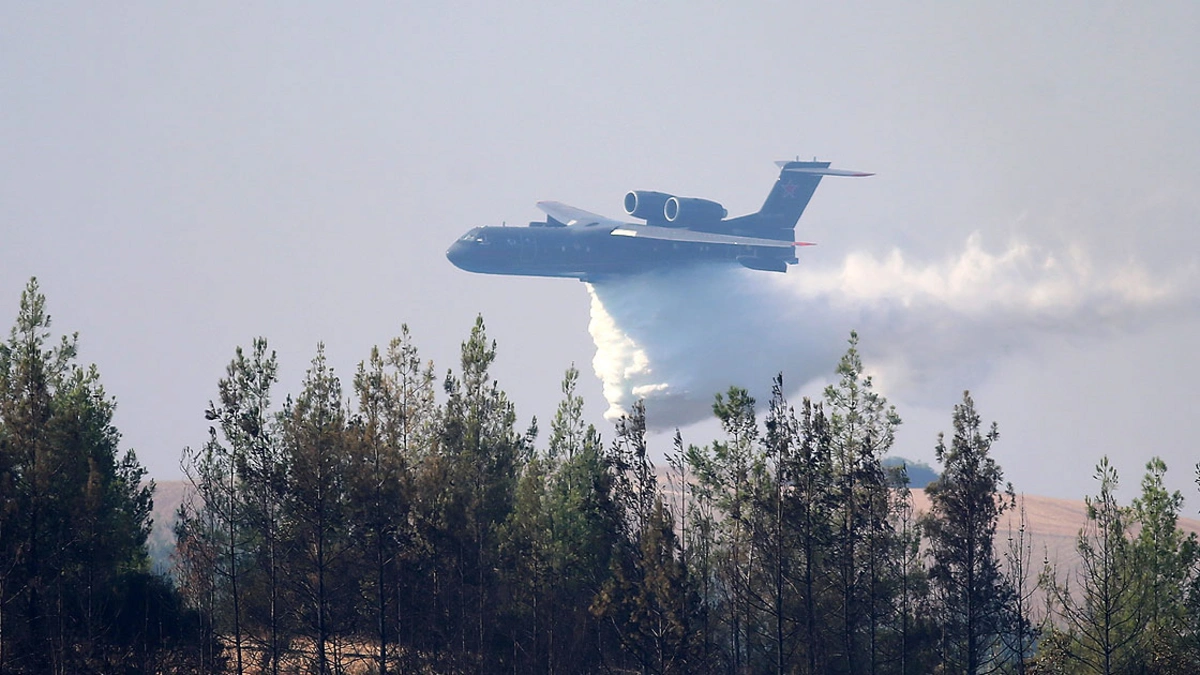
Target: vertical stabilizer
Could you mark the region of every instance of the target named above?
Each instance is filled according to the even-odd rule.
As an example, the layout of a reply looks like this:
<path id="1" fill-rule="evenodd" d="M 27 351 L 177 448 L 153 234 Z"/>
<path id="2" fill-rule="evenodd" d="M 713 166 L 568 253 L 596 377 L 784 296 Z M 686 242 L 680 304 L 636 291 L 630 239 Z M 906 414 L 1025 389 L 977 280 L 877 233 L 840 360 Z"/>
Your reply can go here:
<path id="1" fill-rule="evenodd" d="M 726 221 L 734 230 L 755 236 L 790 241 L 794 240 L 794 228 L 806 208 L 823 176 L 839 176 L 858 177 L 874 175 L 870 173 L 829 168 L 830 162 L 781 161 L 776 163 L 781 169 L 780 174 L 761 209 L 756 213 Z"/>
<path id="2" fill-rule="evenodd" d="M 826 162 L 777 162 L 781 167 L 780 175 L 759 212 L 760 216 L 769 221 L 771 226 L 777 228 L 794 228 L 813 195 L 830 163 Z"/>

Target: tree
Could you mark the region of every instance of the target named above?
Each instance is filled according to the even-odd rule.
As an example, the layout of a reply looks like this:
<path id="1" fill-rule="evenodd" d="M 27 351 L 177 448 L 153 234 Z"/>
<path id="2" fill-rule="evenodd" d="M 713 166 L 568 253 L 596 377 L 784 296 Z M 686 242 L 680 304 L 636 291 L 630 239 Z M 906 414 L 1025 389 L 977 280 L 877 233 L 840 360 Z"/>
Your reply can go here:
<path id="1" fill-rule="evenodd" d="M 401 524 L 407 521 L 404 485 L 407 477 L 395 422 L 404 420 L 397 410 L 397 394 L 393 376 L 387 372 L 384 359 L 376 346 L 371 351 L 368 362 L 359 364 L 354 380 L 354 390 L 358 397 L 358 413 L 350 424 L 351 444 L 351 513 L 353 522 L 361 527 L 360 554 L 373 573 L 363 580 L 364 591 L 372 596 L 377 647 L 376 670 L 381 675 L 386 675 L 389 664 L 389 645 L 392 635 L 389 629 L 390 607 L 394 598 L 391 588 L 393 567 L 397 559 Z"/>
<path id="2" fill-rule="evenodd" d="M 1011 486 L 1004 488 L 1002 470 L 989 453 L 999 434 L 994 422 L 985 434 L 981 429 L 981 419 L 968 392 L 964 392 L 962 403 L 955 406 L 953 417 L 954 434 L 950 446 L 940 434 L 935 454 L 942 468 L 940 476 L 925 489 L 931 500 L 931 509 L 924 523 L 932 560 L 931 580 L 941 599 L 946 635 L 943 658 L 947 668 L 972 674 L 992 669 L 1004 655 L 997 647 L 1012 590 L 1000 572 L 994 549 L 994 540 L 998 519 L 1013 500 Z"/>
<path id="3" fill-rule="evenodd" d="M 254 562 L 240 575 L 234 557 L 229 558 L 235 593 L 236 648 L 241 651 L 242 621 L 258 636 L 265 636 L 264 671 L 278 674 L 281 659 L 290 641 L 284 610 L 286 601 L 282 576 L 287 555 L 284 550 L 283 531 L 286 526 L 284 508 L 287 478 L 275 413 L 271 406 L 271 390 L 277 379 L 278 364 L 275 353 L 268 350 L 266 338 L 253 339 L 250 355 L 238 348 L 218 386 L 218 402 L 210 404 L 206 417 L 218 423 L 224 442 L 222 453 L 233 463 L 228 485 L 231 511 L 240 523 L 230 520 L 228 530 L 231 557 L 241 555 L 237 541 L 242 540 L 246 557 Z"/>
<path id="4" fill-rule="evenodd" d="M 828 422 L 821 405 L 804 398 L 797 430 L 800 442 L 787 474 L 791 489 L 785 504 L 789 521 L 794 524 L 796 547 L 801 559 L 798 586 L 802 595 L 804 631 L 804 647 L 808 674 L 823 672 L 826 668 L 825 638 L 821 618 L 827 603 L 824 583 L 834 528 L 835 505 L 834 480 Z M 768 435 L 773 432 L 768 421 Z"/>
<path id="5" fill-rule="evenodd" d="M 1186 535 L 1178 526 L 1178 517 L 1183 505 L 1183 495 L 1178 491 L 1168 491 L 1163 482 L 1167 467 L 1160 458 L 1154 457 L 1148 462 L 1141 484 L 1142 494 L 1133 501 L 1130 515 L 1139 528 L 1137 536 L 1132 543 L 1132 552 L 1140 571 L 1147 626 L 1148 650 L 1147 659 L 1153 662 L 1181 663 L 1186 659 L 1199 668 L 1196 652 L 1189 653 L 1184 637 L 1188 631 L 1185 621 L 1184 606 L 1179 600 L 1185 596 L 1197 561 L 1197 540 L 1195 534 Z"/>
<path id="6" fill-rule="evenodd" d="M 195 494 L 181 506 L 177 528 L 177 563 L 194 593 L 191 601 L 204 608 L 209 619 L 220 621 L 211 629 L 232 633 L 234 666 L 239 673 L 245 669 L 245 640 L 248 627 L 266 635 L 263 668 L 276 674 L 287 642 L 283 603 L 284 545 L 286 469 L 271 404 L 271 389 L 277 378 L 277 360 L 264 338 L 255 338 L 249 355 L 239 346 L 218 385 L 218 399 L 210 402 L 204 416 L 211 423 L 208 442 L 198 451 L 185 448 L 181 466 Z"/>
<path id="7" fill-rule="evenodd" d="M 1000 635 L 1005 649 L 1012 654 L 1015 664 L 1015 672 L 1019 675 L 1024 675 L 1028 670 L 1027 662 L 1034 656 L 1038 631 L 1034 627 L 1031 618 L 1033 600 L 1037 590 L 1036 578 L 1032 573 L 1032 538 L 1027 530 L 1028 526 L 1023 496 L 1019 502 L 1017 528 L 1014 533 L 1010 519 L 1006 545 L 1003 556 L 1005 565 L 1002 573 L 1008 586 L 1012 589 L 1011 604 L 1004 616 L 1005 625 Z"/>
<path id="8" fill-rule="evenodd" d="M 535 423 L 525 437 L 515 432 L 516 409 L 489 374 L 496 355 L 495 343 L 488 340 L 482 317 L 478 317 L 468 339 L 462 344 L 460 376 L 448 373 L 444 382 L 447 398 L 440 437 L 441 487 L 449 489 L 439 498 L 438 537 L 447 545 L 452 569 L 448 570 L 458 582 L 447 599 L 455 603 L 460 618 L 454 628 L 462 657 L 474 661 L 477 668 L 499 667 L 511 654 L 492 650 L 494 631 L 498 619 L 500 591 L 498 585 L 499 529 L 512 512 L 518 477 L 537 428 Z"/>
<path id="9" fill-rule="evenodd" d="M 838 383 L 825 388 L 825 402 L 828 409 L 828 433 L 834 480 L 834 528 L 831 541 L 829 573 L 831 582 L 841 596 L 835 611 L 840 624 L 841 662 L 847 672 L 858 672 L 857 654 L 865 652 L 869 658 L 869 670 L 874 671 L 881 656 L 878 637 L 879 626 L 888 603 L 881 594 L 886 587 L 882 557 L 891 545 L 889 518 L 892 498 L 880 460 L 894 442 L 896 428 L 902 421 L 886 398 L 874 391 L 872 378 L 864 375 L 864 367 L 857 349 L 858 335 L 852 331 L 847 351 L 837 366 Z"/>
<path id="10" fill-rule="evenodd" d="M 620 523 L 626 540 L 639 545 L 641 536 L 653 514 L 654 502 L 659 489 L 653 463 L 649 457 L 646 439 L 646 414 L 644 402 L 639 400 L 633 406 L 629 414 L 621 417 L 616 424 L 616 437 L 608 452 L 607 459 L 612 471 L 614 483 L 614 499 L 620 514 Z"/>
<path id="11" fill-rule="evenodd" d="M 597 664 L 601 644 L 612 644 L 612 635 L 604 631 L 604 624 L 586 610 L 609 576 L 612 555 L 618 546 L 621 530 L 620 516 L 614 502 L 614 478 L 599 432 L 583 420 L 583 399 L 576 393 L 579 371 L 573 366 L 565 373 L 562 389 L 563 397 L 551 425 L 550 444 L 546 459 L 554 469 L 547 479 L 545 506 L 548 526 L 547 561 L 550 583 L 547 590 L 549 624 L 544 632 L 549 640 L 546 669 L 549 673 L 567 669 L 585 672 Z"/>
<path id="12" fill-rule="evenodd" d="M 728 658 L 734 672 L 739 672 L 755 655 L 752 641 L 758 634 L 757 626 L 751 625 L 750 599 L 749 595 L 751 548 L 748 525 L 751 519 L 753 507 L 752 474 L 761 473 L 762 457 L 758 447 L 758 431 L 753 399 L 744 388 L 731 387 L 725 395 L 718 394 L 713 405 L 714 414 L 720 421 L 727 438 L 702 449 L 694 449 L 688 454 L 689 467 L 694 474 L 701 490 L 712 502 L 720 516 L 714 522 L 714 552 L 718 560 L 716 569 L 723 610 L 716 615 L 725 621 L 728 634 Z"/>
<path id="13" fill-rule="evenodd" d="M 50 512 L 53 484 L 63 461 L 50 439 L 55 381 L 63 378 L 76 353 L 76 336 L 48 350 L 50 318 L 45 311 L 45 300 L 33 278 L 22 294 L 17 322 L 0 352 L 0 415 L 3 422 L 3 462 L 11 491 L 6 491 L 3 528 L 5 551 L 3 587 L 0 591 L 4 645 L 0 667 L 24 670 L 29 656 L 51 654 L 46 633 L 48 607 L 45 603 L 47 577 L 48 537 L 55 530 L 46 523 L 56 518 Z M 6 620 L 9 613 L 2 608 L 11 604 L 24 621 Z"/>
<path id="14" fill-rule="evenodd" d="M 789 646 L 792 630 L 790 618 L 793 614 L 791 586 L 792 559 L 797 542 L 792 524 L 788 518 L 788 491 L 794 491 L 795 453 L 800 442 L 797 421 L 784 396 L 782 375 L 778 375 L 773 383 L 763 442 L 765 466 L 760 479 L 756 481 L 754 500 L 758 517 L 753 519 L 755 547 L 761 550 L 762 569 L 767 592 L 763 600 L 770 621 L 776 672 L 782 674 L 789 665 L 792 650 Z M 811 652 L 812 642 L 805 642 L 806 651 Z"/>
<path id="15" fill-rule="evenodd" d="M 645 406 L 640 400 L 617 422 L 616 436 L 607 453 L 606 464 L 611 479 L 612 499 L 618 527 L 611 554 L 609 576 L 591 603 L 591 613 L 609 623 L 616 635 L 620 649 L 616 655 L 619 663 L 628 660 L 621 655 L 628 655 L 642 672 L 675 673 L 693 672 L 691 625 L 693 606 L 672 519 L 664 501 L 647 448 Z"/>
<path id="16" fill-rule="evenodd" d="M 56 345 L 50 342 L 51 319 L 36 279 L 31 279 L 22 294 L 17 319 L 7 341 L 0 345 L 0 671 L 16 673 L 67 672 L 105 672 L 153 668 L 163 652 L 168 632 L 152 633 L 146 624 L 133 621 L 133 611 L 140 616 L 159 615 L 178 622 L 177 597 L 150 574 L 145 545 L 154 488 L 132 450 L 120 453 L 120 435 L 111 422 L 116 403 L 104 391 L 96 368 L 77 364 L 77 336 L 63 337 Z"/>
<path id="17" fill-rule="evenodd" d="M 830 609 L 824 582 L 832 530 L 833 478 L 827 422 L 819 404 L 815 406 L 805 397 L 799 419 L 785 398 L 781 374 L 775 378 L 761 442 L 762 456 L 752 464 L 751 552 L 753 579 L 747 589 L 757 612 L 765 617 L 760 628 L 770 638 L 774 660 L 770 667 L 777 672 L 824 672 L 827 668 L 824 645 L 829 639 L 822 616 Z M 759 668 L 767 668 L 765 658 Z"/>
<path id="18" fill-rule="evenodd" d="M 914 510 L 906 465 L 901 464 L 889 469 L 889 482 L 895 495 L 891 517 L 894 536 L 888 562 L 895 586 L 894 611 L 891 623 L 894 663 L 898 672 L 903 674 L 932 672 L 938 663 L 933 656 L 938 625 L 933 618 L 935 613 L 930 606 L 929 575 L 923 561 L 922 548 L 922 520 Z"/>
<path id="19" fill-rule="evenodd" d="M 508 638 L 514 645 L 514 669 L 519 652 L 525 669 L 549 670 L 550 651 L 553 647 L 553 587 L 557 580 L 552 577 L 550 556 L 551 546 L 551 521 L 546 507 L 548 462 L 543 457 L 535 457 L 525 464 L 516 491 L 514 508 L 500 530 L 498 538 L 504 576 L 503 585 L 512 590 L 507 609 Z"/>
<path id="20" fill-rule="evenodd" d="M 667 460 L 678 467 L 682 500 L 680 512 L 682 549 L 681 553 L 698 597 L 697 624 L 701 653 L 696 663 L 698 672 L 720 670 L 715 660 L 720 656 L 712 650 L 717 645 L 716 630 L 712 620 L 718 606 L 716 585 L 714 579 L 718 565 L 717 538 L 718 517 L 716 503 L 718 496 L 709 481 L 702 480 L 697 473 L 707 461 L 708 450 L 692 445 L 684 446 L 682 437 L 677 431 L 675 441 L 675 451 Z"/>
<path id="21" fill-rule="evenodd" d="M 216 571 L 221 552 L 218 545 L 218 527 L 214 511 L 205 507 L 200 494 L 204 471 L 189 464 L 189 458 L 196 457 L 198 461 L 203 461 L 203 455 L 194 455 L 190 449 L 185 449 L 182 465 L 192 490 L 186 493 L 177 513 L 175 527 L 176 544 L 173 556 L 173 575 L 179 587 L 183 601 L 197 615 L 200 638 L 199 667 L 201 673 L 223 673 L 227 670 L 217 624 L 219 581 Z"/>
<path id="22" fill-rule="evenodd" d="M 1078 534 L 1076 547 L 1080 557 L 1080 564 L 1073 578 L 1076 588 L 1072 589 L 1072 578 L 1058 579 L 1055 570 L 1048 570 L 1046 583 L 1059 614 L 1065 622 L 1066 633 L 1059 638 L 1062 654 L 1088 671 L 1105 674 L 1130 672 L 1143 645 L 1146 620 L 1146 607 L 1139 583 L 1140 579 L 1128 534 L 1128 512 L 1115 500 L 1119 477 L 1105 456 L 1096 467 L 1095 478 L 1100 484 L 1098 495 L 1086 497 L 1087 522 Z"/>
<path id="23" fill-rule="evenodd" d="M 355 610 L 353 603 L 333 603 L 334 597 L 344 597 L 350 581 L 347 571 L 352 567 L 348 555 L 352 547 L 351 533 L 346 529 L 351 464 L 346 419 L 340 382 L 326 361 L 323 343 L 319 345 L 298 398 L 285 404 L 282 416 L 283 451 L 289 474 L 285 507 L 289 522 L 289 544 L 296 557 L 290 565 L 303 624 L 313 637 L 316 649 L 314 669 L 320 675 L 330 672 L 331 662 L 329 651 L 331 639 L 343 635 Z"/>
<path id="24" fill-rule="evenodd" d="M 394 558 L 391 567 L 395 632 L 397 641 L 413 645 L 429 625 L 419 615 L 422 609 L 418 600 L 428 566 L 430 542 L 424 538 L 426 514 L 421 507 L 422 500 L 428 496 L 420 491 L 420 477 L 431 464 L 436 464 L 440 414 L 435 398 L 436 379 L 432 362 L 423 362 L 407 325 L 401 325 L 401 335 L 390 342 L 386 353 L 382 385 L 386 403 L 381 421 L 389 444 L 395 448 L 385 453 L 379 467 L 385 473 L 373 485 L 387 486 L 389 472 L 398 471 L 400 484 L 388 487 L 378 494 L 383 501 L 399 500 L 400 505 L 380 523 L 390 527 Z M 385 620 L 380 618 L 380 633 L 388 631 Z M 386 644 L 380 644 L 381 658 L 386 659 Z M 375 554 L 387 556 L 387 551 L 379 549 Z M 360 417 L 365 414 L 360 400 Z M 408 649 L 401 654 L 411 654 L 414 650 Z M 384 581 L 378 590 L 386 590 Z"/>
<path id="25" fill-rule="evenodd" d="M 593 602 L 592 611 L 597 615 L 609 618 L 617 628 L 621 645 L 644 673 L 668 674 L 695 672 L 690 664 L 693 651 L 690 626 L 690 607 L 686 569 L 677 555 L 678 549 L 672 520 L 660 496 L 656 494 L 653 507 L 642 527 L 634 556 L 620 556 L 613 559 L 612 576 Z"/>

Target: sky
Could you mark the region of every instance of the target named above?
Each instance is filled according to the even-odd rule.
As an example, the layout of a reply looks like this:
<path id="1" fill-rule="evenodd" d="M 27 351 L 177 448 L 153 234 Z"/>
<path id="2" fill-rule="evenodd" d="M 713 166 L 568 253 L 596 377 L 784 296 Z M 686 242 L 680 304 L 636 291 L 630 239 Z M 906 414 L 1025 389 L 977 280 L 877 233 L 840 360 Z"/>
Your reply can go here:
<path id="1" fill-rule="evenodd" d="M 26 280 L 37 275 L 58 331 L 80 333 L 82 361 L 98 364 L 105 388 L 119 402 L 115 423 L 155 478 L 178 478 L 180 450 L 208 437 L 203 412 L 236 347 L 264 335 L 282 360 L 279 396 L 296 392 L 320 341 L 348 391 L 355 364 L 409 326 L 422 353 L 444 375 L 479 313 L 499 348 L 494 374 L 514 401 L 523 426 L 533 415 L 548 429 L 565 369 L 578 364 L 588 415 L 610 439 L 604 383 L 597 373 L 593 294 L 576 280 L 479 276 L 456 269 L 443 256 L 448 245 L 471 226 L 540 220 L 534 202 L 548 198 L 616 217 L 627 189 L 659 190 L 721 201 L 733 216 L 757 210 L 776 176 L 775 159 L 816 157 L 875 177 L 824 180 L 798 226 L 801 264 L 780 279 L 738 275 L 756 304 L 742 304 L 728 328 L 772 347 L 800 394 L 820 395 L 853 328 L 878 386 L 904 417 L 894 452 L 928 463 L 964 388 L 1001 432 L 994 454 L 1018 491 L 1077 499 L 1096 490 L 1091 468 L 1107 453 L 1131 492 L 1151 455 L 1167 460 L 1169 481 L 1200 508 L 1193 476 L 1200 333 L 1200 129 L 1200 5 L 1189 2 L 948 3 L 511 3 L 234 3 L 170 4 L 4 3 L 0 12 L 0 319 L 11 325 Z M 765 389 L 760 371 L 729 357 L 731 384 Z M 685 441 L 706 444 L 718 430 L 704 422 L 684 428 Z M 660 286 L 631 289 L 671 302 Z"/>

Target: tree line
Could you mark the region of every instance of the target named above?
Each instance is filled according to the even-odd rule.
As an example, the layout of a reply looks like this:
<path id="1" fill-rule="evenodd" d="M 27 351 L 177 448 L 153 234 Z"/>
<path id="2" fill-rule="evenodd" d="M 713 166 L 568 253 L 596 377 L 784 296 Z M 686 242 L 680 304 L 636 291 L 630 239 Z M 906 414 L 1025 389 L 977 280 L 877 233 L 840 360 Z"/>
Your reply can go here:
<path id="1" fill-rule="evenodd" d="M 1077 543 L 1080 565 L 1061 571 L 1032 547 L 1019 501 L 990 452 L 999 430 L 984 423 L 968 393 L 952 411 L 951 433 L 936 440 L 939 475 L 927 488 L 929 512 L 916 512 L 904 467 L 883 464 L 902 420 L 865 374 L 853 332 L 832 383 L 818 399 L 789 403 L 779 377 L 765 406 L 736 386 L 714 397 L 723 437 L 701 446 L 686 443 L 678 432 L 662 468 L 652 462 L 641 403 L 617 423 L 609 443 L 585 420 L 574 367 L 564 374 L 561 401 L 543 441 L 537 420 L 520 429 L 514 406 L 490 374 L 497 352 L 479 318 L 461 347 L 460 363 L 439 379 L 406 328 L 383 349 L 372 349 L 344 389 L 320 346 L 296 395 L 277 392 L 278 359 L 264 338 L 236 351 L 204 415 L 209 427 L 204 443 L 184 450 L 181 463 L 192 489 L 178 513 L 172 574 L 152 574 L 145 549 L 153 487 L 131 450 L 124 454 L 96 368 L 77 365 L 75 336 L 52 343 L 44 300 L 34 279 L 24 291 L 16 324 L 0 354 L 0 672 L 398 673 L 409 672 L 872 673 L 1170 673 L 1200 671 L 1200 580 L 1196 538 L 1177 527 L 1184 497 L 1164 488 L 1165 464 L 1151 459 L 1137 500 L 1118 504 L 1116 471 L 1104 459 Z M 997 532 L 1006 511 L 1016 518 L 1015 530 Z"/>

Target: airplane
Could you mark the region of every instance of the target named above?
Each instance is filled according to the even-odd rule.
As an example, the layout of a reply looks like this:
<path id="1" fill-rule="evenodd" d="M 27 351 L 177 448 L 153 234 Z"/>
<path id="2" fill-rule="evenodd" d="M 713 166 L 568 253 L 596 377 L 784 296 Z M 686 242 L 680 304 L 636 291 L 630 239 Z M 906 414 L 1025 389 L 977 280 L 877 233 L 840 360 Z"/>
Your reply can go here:
<path id="1" fill-rule="evenodd" d="M 759 212 L 732 218 L 721 204 L 713 201 L 642 190 L 629 191 L 623 200 L 626 214 L 646 222 L 637 223 L 611 219 L 555 201 L 539 201 L 536 206 L 547 214 L 545 222 L 531 222 L 528 227 L 485 226 L 471 229 L 450 246 L 446 256 L 456 267 L 475 273 L 573 278 L 586 281 L 708 262 L 736 263 L 753 270 L 786 272 L 788 264 L 797 264 L 796 247 L 813 245 L 795 240 L 794 228 L 823 176 L 863 177 L 874 174 L 830 168 L 830 162 L 780 161 L 780 174 Z"/>

